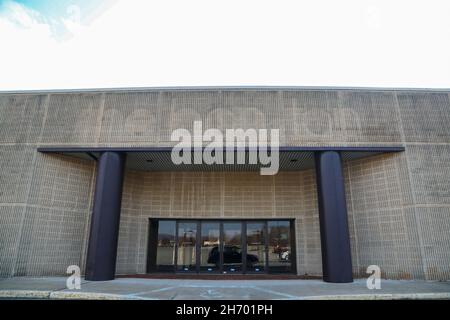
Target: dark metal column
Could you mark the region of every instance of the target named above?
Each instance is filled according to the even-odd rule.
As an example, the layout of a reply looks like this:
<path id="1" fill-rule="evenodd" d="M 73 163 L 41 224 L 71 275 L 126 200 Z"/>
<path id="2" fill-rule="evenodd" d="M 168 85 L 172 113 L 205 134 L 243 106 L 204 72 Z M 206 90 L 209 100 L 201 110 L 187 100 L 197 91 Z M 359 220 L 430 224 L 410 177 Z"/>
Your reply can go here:
<path id="1" fill-rule="evenodd" d="M 350 242 L 349 235 L 344 182 L 341 159 L 339 152 L 335 151 L 315 152 L 316 175 L 318 195 L 322 257 L 323 275 L 323 280 L 327 282 L 338 283 L 353 282 Z"/>
<path id="2" fill-rule="evenodd" d="M 116 260 L 121 206 L 125 158 L 125 153 L 115 152 L 103 152 L 99 158 L 93 211 L 91 221 L 90 235 L 88 249 L 86 265 L 86 280 L 100 281 L 113 280 L 115 275 Z"/>

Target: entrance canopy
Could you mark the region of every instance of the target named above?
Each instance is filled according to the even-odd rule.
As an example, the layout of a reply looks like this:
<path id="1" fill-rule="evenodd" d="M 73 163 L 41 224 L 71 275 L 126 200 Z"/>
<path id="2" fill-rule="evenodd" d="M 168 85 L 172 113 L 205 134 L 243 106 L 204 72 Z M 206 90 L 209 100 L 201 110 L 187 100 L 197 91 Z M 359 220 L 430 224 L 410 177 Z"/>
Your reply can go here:
<path id="1" fill-rule="evenodd" d="M 194 153 L 210 152 L 212 149 L 202 148 L 204 149 L 189 149 L 191 154 L 191 160 L 190 164 L 174 164 L 171 158 L 172 147 L 39 147 L 38 151 L 44 153 L 50 153 L 64 155 L 91 160 L 97 160 L 102 152 L 117 152 L 126 154 L 126 169 L 145 171 L 258 171 L 262 167 L 268 167 L 260 163 L 253 163 L 249 160 L 253 154 L 259 151 L 255 148 L 241 148 L 225 149 L 224 152 L 235 152 L 234 163 L 230 164 L 206 164 L 203 160 L 201 164 L 194 164 Z M 398 146 L 393 147 L 279 147 L 279 171 L 292 171 L 310 169 L 314 168 L 314 152 L 335 151 L 340 153 L 343 161 L 352 160 L 364 158 L 381 154 L 404 151 L 404 147 Z M 237 153 L 243 153 L 245 156 L 245 164 L 237 163 Z"/>
<path id="2" fill-rule="evenodd" d="M 327 282 L 344 283 L 353 281 L 350 241 L 348 228 L 346 200 L 342 164 L 342 160 L 353 160 L 386 153 L 404 151 L 403 147 L 279 147 L 279 157 L 270 149 L 270 156 L 263 150 L 247 148 L 239 149 L 225 149 L 225 156 L 233 155 L 234 162 L 230 162 L 228 156 L 225 164 L 207 164 L 208 160 L 207 154 L 212 155 L 213 150 L 217 153 L 221 149 L 184 149 L 182 158 L 191 164 L 178 164 L 172 160 L 172 148 L 81 148 L 59 147 L 43 147 L 38 150 L 44 153 L 53 153 L 95 160 L 98 164 L 90 237 L 86 262 L 86 280 L 102 281 L 114 279 L 120 218 L 122 191 L 125 168 L 137 170 L 156 171 L 244 171 L 263 170 L 279 159 L 278 170 L 298 170 L 315 168 L 319 208 L 323 279 Z M 215 227 L 219 226 L 219 236 L 224 239 L 227 230 L 245 230 L 249 223 L 227 225 L 223 222 Z M 229 253 L 223 245 L 218 246 L 214 254 L 219 254 L 219 270 L 224 271 L 225 265 L 224 255 Z M 196 254 L 191 260 L 181 264 L 182 270 L 194 268 L 198 271 L 200 255 Z M 271 267 L 265 262 L 269 260 L 267 240 L 264 240 L 264 244 L 259 247 L 264 253 L 258 261 L 265 257 L 264 264 L 259 264 L 258 269 Z M 178 243 L 184 246 L 186 250 L 176 251 L 182 253 L 184 258 L 199 250 L 198 245 L 186 247 L 189 242 Z M 246 250 L 245 241 L 235 243 L 228 249 L 236 251 L 239 246 Z M 266 222 L 258 226 L 259 230 L 267 230 L 268 226 Z M 252 267 L 252 263 L 243 261 L 243 267 Z M 201 234 L 199 222 L 197 220 L 196 229 L 199 235 Z M 187 225 L 189 232 L 194 231 L 193 226 Z M 284 250 L 290 254 L 292 250 Z M 256 227 L 250 223 L 251 228 Z M 217 159 L 216 153 L 213 158 Z M 243 258 L 241 253 L 241 264 Z M 236 270 L 236 266 L 231 267 Z"/>

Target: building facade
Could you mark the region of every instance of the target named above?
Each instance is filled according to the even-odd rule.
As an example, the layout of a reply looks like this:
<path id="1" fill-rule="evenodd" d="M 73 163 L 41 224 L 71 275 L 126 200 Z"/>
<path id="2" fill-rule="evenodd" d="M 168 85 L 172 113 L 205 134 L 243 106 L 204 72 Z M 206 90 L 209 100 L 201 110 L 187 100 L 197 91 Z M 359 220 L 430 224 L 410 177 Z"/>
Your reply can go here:
<path id="1" fill-rule="evenodd" d="M 67 266 L 78 265 L 89 280 L 105 280 L 117 276 L 159 272 L 224 273 L 292 273 L 309 276 L 323 276 L 327 282 L 348 282 L 353 277 L 367 277 L 367 266 L 379 265 L 383 278 L 450 280 L 450 91 L 432 90 L 325 88 L 174 88 L 13 92 L 0 93 L 0 277 L 66 275 Z M 280 171 L 274 175 L 261 175 L 256 165 L 175 165 L 170 162 L 171 133 L 178 128 L 192 129 L 194 121 L 202 121 L 204 129 L 280 129 Z"/>

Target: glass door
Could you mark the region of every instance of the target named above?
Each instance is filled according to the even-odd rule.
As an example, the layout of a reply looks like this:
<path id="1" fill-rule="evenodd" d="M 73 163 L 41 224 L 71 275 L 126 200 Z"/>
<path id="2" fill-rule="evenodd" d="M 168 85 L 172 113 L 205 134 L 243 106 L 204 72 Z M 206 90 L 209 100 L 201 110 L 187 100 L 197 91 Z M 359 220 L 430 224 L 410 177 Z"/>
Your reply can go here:
<path id="1" fill-rule="evenodd" d="M 177 271 L 181 271 L 188 272 L 196 271 L 196 259 L 197 227 L 197 222 L 192 222 L 178 221 L 177 235 L 178 239 L 177 246 Z"/>
<path id="2" fill-rule="evenodd" d="M 266 223 L 264 222 L 247 222 L 246 227 L 246 271 L 252 273 L 263 273 L 266 271 L 267 251 L 267 247 L 266 238 L 267 240 Z"/>
<path id="3" fill-rule="evenodd" d="M 174 271 L 176 252 L 175 248 L 176 240 L 176 221 L 159 221 L 158 227 L 153 230 L 157 234 L 156 253 L 156 271 Z"/>
<path id="4" fill-rule="evenodd" d="M 293 256 L 291 244 L 292 242 L 291 227 L 289 221 L 268 221 L 269 254 L 269 271 L 274 272 L 290 272 L 292 269 L 292 258 Z"/>
<path id="5" fill-rule="evenodd" d="M 220 222 L 212 222 L 203 221 L 201 224 L 201 230 L 200 253 L 200 272 L 219 272 L 221 267 L 221 263 L 220 228 Z"/>
<path id="6" fill-rule="evenodd" d="M 223 241 L 222 250 L 223 272 L 226 273 L 238 273 L 242 272 L 243 268 L 243 262 L 242 239 L 242 222 L 223 222 Z"/>

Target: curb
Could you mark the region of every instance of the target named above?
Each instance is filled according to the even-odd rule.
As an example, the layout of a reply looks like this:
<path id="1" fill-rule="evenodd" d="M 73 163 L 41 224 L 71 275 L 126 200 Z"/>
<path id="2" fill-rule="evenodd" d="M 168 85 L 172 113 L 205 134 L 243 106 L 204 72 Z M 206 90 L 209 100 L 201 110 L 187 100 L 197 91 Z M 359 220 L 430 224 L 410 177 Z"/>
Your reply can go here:
<path id="1" fill-rule="evenodd" d="M 301 300 L 428 300 L 441 299 L 450 300 L 450 293 L 408 293 L 406 294 L 370 294 L 340 295 L 332 295 L 312 296 L 301 298 Z"/>
<path id="2" fill-rule="evenodd" d="M 75 292 L 53 291 L 46 291 L 24 290 L 0 290 L 0 299 L 30 299 L 71 300 L 139 300 L 139 297 L 132 297 L 123 295 L 115 294 L 102 293 L 84 292 Z"/>
<path id="3" fill-rule="evenodd" d="M 49 299 L 50 295 L 52 291 L 48 291 L 26 290 L 3 290 L 1 291 L 0 292 L 0 299 L 7 299 L 11 298 L 22 299 Z"/>

